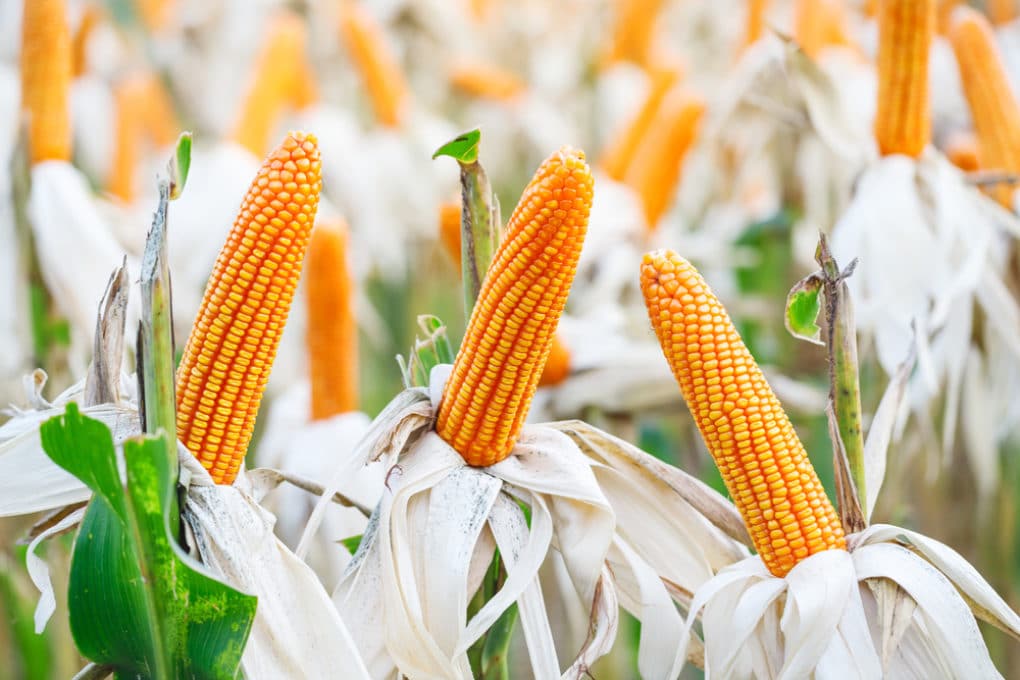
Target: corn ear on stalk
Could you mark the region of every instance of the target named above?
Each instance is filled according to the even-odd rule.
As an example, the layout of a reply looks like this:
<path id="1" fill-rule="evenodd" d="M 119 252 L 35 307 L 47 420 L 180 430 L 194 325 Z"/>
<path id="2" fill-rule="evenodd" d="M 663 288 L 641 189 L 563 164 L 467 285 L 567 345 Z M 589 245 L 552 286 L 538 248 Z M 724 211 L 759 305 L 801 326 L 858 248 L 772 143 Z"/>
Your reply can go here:
<path id="1" fill-rule="evenodd" d="M 931 137 L 931 120 L 929 100 L 929 55 L 936 24 L 936 0 L 881 0 L 879 5 L 878 96 L 874 127 L 875 136 L 881 155 L 900 154 L 918 158 Z"/>
<path id="2" fill-rule="evenodd" d="M 844 530 L 786 414 L 722 306 L 693 266 L 671 250 L 645 254 L 641 269 L 641 284 L 651 322 L 695 421 L 748 528 L 760 557 L 773 575 L 782 577 L 803 558 L 827 549 L 845 549 Z"/>
<path id="3" fill-rule="evenodd" d="M 632 61 L 640 65 L 648 64 L 654 42 L 654 32 L 663 4 L 663 0 L 616 0 L 614 29 L 609 56 L 610 62 L 625 61 Z"/>
<path id="4" fill-rule="evenodd" d="M 408 96 L 408 88 L 398 61 L 388 45 L 382 28 L 361 4 L 353 2 L 344 2 L 341 6 L 340 26 L 342 38 L 357 69 L 368 94 L 377 120 L 385 126 L 396 127 L 400 125 L 404 115 Z"/>
<path id="5" fill-rule="evenodd" d="M 989 23 L 980 13 L 967 7 L 960 7 L 953 14 L 949 35 L 960 70 L 961 80 L 979 142 L 982 169 L 1020 172 L 1020 109 Z M 1013 187 L 1000 186 L 992 191 L 996 199 L 1006 207 L 1012 208 Z"/>
<path id="6" fill-rule="evenodd" d="M 306 262 L 306 283 L 308 318 L 307 341 L 310 368 L 311 400 L 311 419 L 317 420 L 356 410 L 358 406 L 358 331 L 354 307 L 353 282 L 347 263 L 348 235 L 346 224 L 338 222 L 321 222 L 313 229 Z"/>
<path id="7" fill-rule="evenodd" d="M 72 68 L 72 47 L 64 0 L 25 0 L 23 13 L 21 63 L 22 108 L 27 114 L 30 160 L 34 163 L 51 160 L 70 161 L 72 138 L 68 102 Z"/>
<path id="8" fill-rule="evenodd" d="M 561 335 L 558 331 L 553 338 L 551 349 L 539 382 L 539 386 L 553 386 L 561 383 L 569 376 L 571 368 L 571 354 Z"/>
<path id="9" fill-rule="evenodd" d="M 87 68 L 87 48 L 89 40 L 102 17 L 102 11 L 97 5 L 89 4 L 85 8 L 80 21 L 74 33 L 72 41 L 72 54 L 73 76 L 77 77 L 84 74 Z"/>
<path id="10" fill-rule="evenodd" d="M 254 422 L 302 268 L 302 262 L 317 209 L 321 183 L 321 163 L 315 136 L 293 132 L 266 158 L 241 205 L 240 212 L 219 255 L 177 372 L 178 438 L 197 457 L 217 483 L 231 484 L 241 465 L 254 428 Z"/>
<path id="11" fill-rule="evenodd" d="M 852 46 L 847 25 L 847 17 L 841 0 L 797 0 L 794 9 L 794 38 L 806 54 L 814 58 L 827 46 Z"/>
<path id="12" fill-rule="evenodd" d="M 988 0 L 987 10 L 990 18 L 993 23 L 998 25 L 1008 23 L 1012 21 L 1017 17 L 1018 9 L 1016 0 Z"/>
<path id="13" fill-rule="evenodd" d="M 489 268 L 443 395 L 436 424 L 436 432 L 463 456 L 469 465 L 488 466 L 505 458 L 513 448 L 552 347 L 555 331 L 572 283 L 586 230 L 593 196 L 593 179 L 582 152 L 566 147 L 551 155 L 539 168 L 516 206 L 505 236 Z"/>
<path id="14" fill-rule="evenodd" d="M 763 36 L 765 21 L 765 15 L 768 9 L 769 4 L 769 0 L 748 0 L 747 5 L 747 11 L 745 35 L 745 45 L 749 45 L 758 41 Z"/>

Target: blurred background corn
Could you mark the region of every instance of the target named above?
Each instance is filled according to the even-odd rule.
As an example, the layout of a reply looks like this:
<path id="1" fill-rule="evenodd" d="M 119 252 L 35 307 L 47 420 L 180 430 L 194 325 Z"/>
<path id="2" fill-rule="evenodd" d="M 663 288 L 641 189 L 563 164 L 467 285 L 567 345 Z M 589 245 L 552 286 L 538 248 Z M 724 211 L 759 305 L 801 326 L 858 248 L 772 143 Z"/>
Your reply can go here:
<path id="1" fill-rule="evenodd" d="M 232 134 L 232 139 L 260 158 L 264 155 L 275 127 L 288 108 L 300 109 L 315 101 L 315 82 L 305 54 L 307 38 L 303 19 L 290 12 L 283 12 L 274 18 L 270 25 L 265 44 L 254 66 L 249 88 Z"/>
<path id="2" fill-rule="evenodd" d="M 387 42 L 385 34 L 375 19 L 361 3 L 346 1 L 340 6 L 340 30 L 342 39 L 366 90 L 376 118 L 379 123 L 391 127 L 399 127 L 405 115 L 408 99 L 408 87 L 398 60 Z"/>
<path id="3" fill-rule="evenodd" d="M 980 158 L 979 143 L 977 137 L 972 132 L 957 131 L 950 135 L 944 143 L 944 152 L 948 160 L 962 170 L 970 172 L 980 169 Z"/>
<path id="4" fill-rule="evenodd" d="M 30 159 L 34 163 L 50 160 L 70 161 L 71 156 L 72 133 L 68 105 L 69 90 L 72 72 L 72 47 L 64 0 L 25 0 L 23 7 L 21 70 L 22 107 L 27 115 Z"/>
<path id="5" fill-rule="evenodd" d="M 200 461 L 217 483 L 231 484 L 241 465 L 253 432 L 255 418 L 290 308 L 317 208 L 321 186 L 321 163 L 315 136 L 293 132 L 266 158 L 243 201 L 241 209 L 215 265 L 177 373 L 178 437 Z"/>
<path id="6" fill-rule="evenodd" d="M 936 24 L 936 0 L 880 0 L 878 16 L 879 39 L 878 60 L 878 96 L 874 127 L 874 134 L 881 155 L 900 154 L 918 158 L 929 141 L 931 136 L 931 117 L 929 99 L 929 55 Z"/>
<path id="7" fill-rule="evenodd" d="M 587 227 L 593 196 L 593 179 L 582 152 L 565 147 L 548 158 L 538 169 L 513 212 L 504 238 L 489 268 L 444 392 L 436 425 L 437 433 L 462 455 L 471 466 L 488 466 L 505 458 L 513 448 L 552 347 L 554 334 L 572 283 Z"/>
<path id="8" fill-rule="evenodd" d="M 1020 172 L 1020 107 L 1006 70 L 991 27 L 986 18 L 978 12 L 968 7 L 959 7 L 953 14 L 949 36 L 960 70 L 961 81 L 979 142 L 982 170 L 998 170 L 1013 173 Z M 1013 185 L 1000 185 L 991 192 L 999 202 L 1008 208 L 1012 208 Z"/>
<path id="9" fill-rule="evenodd" d="M 680 68 L 656 68 L 650 75 L 649 90 L 641 106 L 636 113 L 610 141 L 601 155 L 600 166 L 607 175 L 617 181 L 623 181 L 634 158 L 635 154 L 643 139 L 651 132 L 653 123 L 666 96 L 681 77 Z"/>
<path id="10" fill-rule="evenodd" d="M 736 330 L 727 313 L 695 268 L 674 252 L 665 250 L 646 254 L 641 267 L 641 284 L 650 320 L 695 421 L 764 563 L 775 576 L 782 577 L 803 558 L 827 549 L 846 549 L 842 526 L 787 415 Z"/>
<path id="11" fill-rule="evenodd" d="M 495 64 L 462 60 L 454 64 L 450 70 L 449 77 L 451 86 L 464 94 L 475 98 L 506 102 L 510 102 L 524 93 L 527 88 L 526 82 L 514 73 Z"/>
<path id="12" fill-rule="evenodd" d="M 313 230 L 306 260 L 305 271 L 308 316 L 307 339 L 311 393 L 311 419 L 318 420 L 356 410 L 358 406 L 358 333 L 354 304 L 354 284 L 348 265 L 348 232 L 346 224 L 341 221 L 321 221 Z"/>
<path id="13" fill-rule="evenodd" d="M 664 4 L 663 0 L 614 0 L 614 25 L 609 58 L 610 62 L 631 61 L 643 66 L 647 65 L 653 52 L 655 40 L 655 30 Z"/>
<path id="14" fill-rule="evenodd" d="M 641 199 L 648 228 L 653 230 L 670 205 L 680 179 L 683 161 L 689 149 L 696 139 L 705 108 L 703 99 L 678 86 L 668 94 L 635 151 L 623 181 L 633 188 Z"/>

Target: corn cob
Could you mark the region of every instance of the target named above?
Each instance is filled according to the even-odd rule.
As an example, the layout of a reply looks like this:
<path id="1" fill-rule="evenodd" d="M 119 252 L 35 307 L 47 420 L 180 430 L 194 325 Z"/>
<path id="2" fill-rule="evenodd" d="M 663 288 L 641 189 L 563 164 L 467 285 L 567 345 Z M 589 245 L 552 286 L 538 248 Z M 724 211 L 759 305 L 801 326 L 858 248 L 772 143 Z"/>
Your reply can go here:
<path id="1" fill-rule="evenodd" d="M 664 0 L 615 0 L 615 21 L 613 38 L 609 56 L 609 62 L 632 61 L 642 66 L 648 64 L 654 42 L 654 32 Z"/>
<path id="2" fill-rule="evenodd" d="M 881 0 L 878 18 L 879 36 L 878 65 L 878 96 L 874 127 L 875 136 L 881 155 L 901 154 L 918 158 L 931 137 L 928 64 L 930 48 L 935 30 L 936 14 L 935 0 Z"/>
<path id="3" fill-rule="evenodd" d="M 74 33 L 72 43 L 72 72 L 75 77 L 83 75 L 87 69 L 87 48 L 89 39 L 102 17 L 102 11 L 97 5 L 88 4 L 85 8 L 80 21 Z"/>
<path id="4" fill-rule="evenodd" d="M 649 92 L 637 113 L 603 151 L 600 164 L 608 176 L 617 181 L 623 181 L 632 162 L 635 154 L 643 139 L 647 137 L 664 99 L 681 75 L 678 68 L 663 68 L 657 70 L 651 75 Z"/>
<path id="5" fill-rule="evenodd" d="M 302 108 L 315 99 L 314 84 L 305 55 L 306 32 L 303 20 L 289 12 L 285 12 L 275 17 L 270 27 L 266 43 L 255 65 L 251 82 L 238 120 L 231 135 L 233 140 L 251 151 L 255 156 L 262 156 L 275 126 L 286 107 Z"/>
<path id="6" fill-rule="evenodd" d="M 635 152 L 624 181 L 640 195 L 648 228 L 653 229 L 669 206 L 680 177 L 683 159 L 696 137 L 705 108 L 703 100 L 679 88 L 675 88 L 664 101 L 650 127 L 650 132 L 645 135 Z"/>
<path id="7" fill-rule="evenodd" d="M 969 132 L 957 132 L 950 135 L 945 144 L 944 152 L 948 160 L 965 172 L 972 172 L 977 170 L 981 167 L 978 141 L 975 135 Z"/>
<path id="8" fill-rule="evenodd" d="M 471 97 L 506 102 L 512 101 L 524 92 L 526 88 L 525 82 L 515 74 L 493 64 L 462 62 L 454 65 L 451 69 L 449 75 L 450 83 L 454 88 Z"/>
<path id="9" fill-rule="evenodd" d="M 783 578 L 796 563 L 812 554 L 829 549 L 846 549 L 843 528 L 790 422 L 722 306 L 693 266 L 672 251 L 658 251 L 644 255 L 641 272 L 641 285 L 652 324 L 695 421 L 748 528 L 760 557 L 773 575 Z"/>
<path id="10" fill-rule="evenodd" d="M 440 207 L 440 237 L 445 249 L 460 271 L 462 254 L 461 243 L 461 206 L 460 201 L 444 203 Z M 542 386 L 549 386 L 559 384 L 570 374 L 570 353 L 562 339 L 561 334 L 557 331 L 553 338 L 551 350 L 538 384 Z M 521 226 L 519 221 L 516 226 Z"/>
<path id="11" fill-rule="evenodd" d="M 408 89 L 398 62 L 388 45 L 381 27 L 362 5 L 352 2 L 346 2 L 341 5 L 341 33 L 369 96 L 377 120 L 385 126 L 396 127 L 400 125 L 404 115 L 408 96 Z"/>
<path id="12" fill-rule="evenodd" d="M 29 148 L 32 164 L 49 160 L 70 161 L 72 136 L 68 105 L 68 97 L 72 71 L 71 38 L 63 0 L 25 0 L 23 14 L 21 64 L 22 107 L 28 114 Z"/>
<path id="13" fill-rule="evenodd" d="M 300 275 L 303 258 L 315 216 L 321 185 L 321 163 L 315 136 L 292 132 L 265 160 L 242 203 L 238 216 L 217 261 L 177 373 L 178 438 L 201 462 L 216 483 L 230 484 L 235 478 L 251 438 L 256 415 Z"/>
<path id="14" fill-rule="evenodd" d="M 1017 16 L 1017 7 L 1016 0 L 988 0 L 987 10 L 990 19 L 994 24 L 999 25 L 1008 23 L 1014 20 Z"/>
<path id="15" fill-rule="evenodd" d="M 348 236 L 346 225 L 341 222 L 321 222 L 313 229 L 307 257 L 306 280 L 308 315 L 307 341 L 310 366 L 311 398 L 311 419 L 317 420 L 356 410 L 358 406 L 358 342 L 356 317 L 354 312 L 353 283 L 347 264 Z"/>
<path id="16" fill-rule="evenodd" d="M 967 7 L 961 7 L 954 12 L 949 35 L 958 63 L 965 96 L 968 102 L 979 144 L 982 169 L 1020 172 L 1020 109 L 989 24 L 981 14 Z M 1012 208 L 1013 187 L 1002 185 L 992 192 L 996 199 L 1006 207 Z"/>
<path id="17" fill-rule="evenodd" d="M 511 216 L 505 239 L 499 246 L 485 278 L 441 401 L 436 429 L 439 435 L 461 454 L 470 466 L 489 466 L 507 457 L 514 446 L 551 349 L 555 331 L 572 283 L 586 230 L 593 194 L 593 179 L 582 152 L 565 147 L 548 158 L 538 169 Z"/>

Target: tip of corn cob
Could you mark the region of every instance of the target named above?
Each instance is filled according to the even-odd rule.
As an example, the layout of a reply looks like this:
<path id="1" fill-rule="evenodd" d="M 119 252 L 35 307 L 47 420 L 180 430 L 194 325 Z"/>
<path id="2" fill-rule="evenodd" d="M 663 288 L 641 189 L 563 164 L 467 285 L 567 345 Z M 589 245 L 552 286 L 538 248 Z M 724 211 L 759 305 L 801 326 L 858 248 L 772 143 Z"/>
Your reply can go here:
<path id="1" fill-rule="evenodd" d="M 551 351 L 558 321 L 565 305 L 581 251 L 593 197 L 593 179 L 583 152 L 566 146 L 550 156 L 538 169 L 512 214 L 506 234 L 489 267 L 440 404 L 436 432 L 474 466 L 488 466 L 505 458 L 512 450 Z"/>
<path id="2" fill-rule="evenodd" d="M 773 574 L 781 578 L 802 559 L 826 549 L 846 549 L 843 528 L 789 420 L 719 301 L 693 266 L 671 250 L 660 250 L 646 254 L 641 265 L 641 284 L 651 322 L 692 415 L 738 509 L 742 515 L 763 562 Z"/>
<path id="3" fill-rule="evenodd" d="M 321 186 L 321 162 L 315 135 L 293 131 L 267 156 L 250 187 L 225 244 L 219 254 L 177 373 L 178 438 L 201 462 L 216 483 L 231 484 L 240 468 L 254 429 L 255 420 L 301 272 L 302 263 L 317 208 Z"/>

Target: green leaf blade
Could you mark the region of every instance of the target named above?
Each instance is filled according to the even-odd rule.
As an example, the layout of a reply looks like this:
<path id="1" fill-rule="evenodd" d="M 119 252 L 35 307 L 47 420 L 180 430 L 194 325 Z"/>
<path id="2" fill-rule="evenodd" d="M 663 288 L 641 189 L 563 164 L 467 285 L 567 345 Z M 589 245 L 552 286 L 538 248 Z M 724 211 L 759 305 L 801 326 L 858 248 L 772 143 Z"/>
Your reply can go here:
<path id="1" fill-rule="evenodd" d="M 817 274 L 813 274 L 798 282 L 791 290 L 787 299 L 784 318 L 787 330 L 795 337 L 819 345 L 825 345 L 820 339 L 820 328 L 816 322 L 821 311 L 821 302 L 820 295 L 822 288 L 822 280 Z"/>

